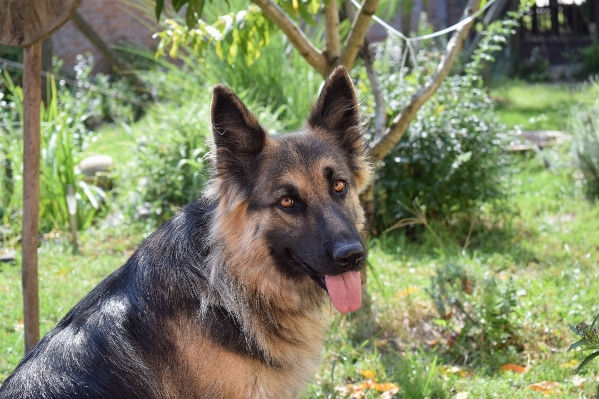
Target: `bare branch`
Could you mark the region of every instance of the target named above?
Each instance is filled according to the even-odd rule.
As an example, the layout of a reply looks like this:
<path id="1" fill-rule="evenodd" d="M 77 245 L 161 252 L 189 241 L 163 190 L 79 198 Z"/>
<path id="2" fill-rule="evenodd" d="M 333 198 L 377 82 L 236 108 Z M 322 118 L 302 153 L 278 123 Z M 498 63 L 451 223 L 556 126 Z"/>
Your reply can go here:
<path id="1" fill-rule="evenodd" d="M 362 3 L 362 8 L 353 22 L 350 31 L 346 40 L 345 46 L 341 54 L 340 63 L 345 66 L 347 70 L 351 70 L 354 62 L 364 42 L 364 38 L 366 34 L 372 18 L 379 4 L 379 0 L 364 0 Z"/>
<path id="2" fill-rule="evenodd" d="M 327 4 L 326 3 L 324 9 L 326 32 L 326 54 L 329 65 L 335 65 L 337 62 L 341 52 L 341 47 L 339 27 L 339 12 L 337 0 L 329 0 Z"/>
<path id="3" fill-rule="evenodd" d="M 374 56 L 370 50 L 368 40 L 365 38 L 363 46 L 359 54 L 364 61 L 366 71 L 373 93 L 375 101 L 375 131 L 373 140 L 378 140 L 382 135 L 385 122 L 385 104 L 377 74 L 374 68 Z M 356 17 L 355 9 L 350 0 L 345 0 L 343 4 L 345 12 L 350 21 L 354 21 Z"/>
<path id="4" fill-rule="evenodd" d="M 280 7 L 271 0 L 252 0 L 253 3 L 260 7 L 266 16 L 281 29 L 281 30 L 289 39 L 293 45 L 312 67 L 322 75 L 325 76 L 327 69 L 327 60 L 320 50 L 315 47 L 298 27 Z"/>
<path id="5" fill-rule="evenodd" d="M 361 58 L 364 60 L 364 64 L 374 97 L 375 103 L 375 130 L 373 138 L 376 141 L 382 137 L 386 116 L 385 104 L 377 74 L 374 68 L 374 56 L 370 50 L 368 41 L 366 39 L 360 54 Z"/>
<path id="6" fill-rule="evenodd" d="M 384 136 L 380 139 L 375 141 L 372 146 L 369 154 L 372 161 L 376 162 L 384 158 L 389 152 L 400 140 L 418 111 L 421 107 L 435 92 L 449 73 L 453 64 L 474 21 L 473 20 L 457 29 L 448 43 L 446 49 L 445 53 L 442 57 L 437 69 L 428 82 L 416 93 L 411 98 L 400 114 L 393 121 L 391 125 L 387 128 Z M 481 0 L 470 0 L 464 11 L 462 19 L 466 18 L 476 12 L 480 7 Z"/>

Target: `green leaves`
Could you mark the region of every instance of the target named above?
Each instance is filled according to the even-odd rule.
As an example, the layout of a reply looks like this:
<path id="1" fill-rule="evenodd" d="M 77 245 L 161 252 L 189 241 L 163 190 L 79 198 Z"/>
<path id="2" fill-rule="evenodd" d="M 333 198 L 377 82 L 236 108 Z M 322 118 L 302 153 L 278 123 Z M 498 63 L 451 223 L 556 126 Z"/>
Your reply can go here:
<path id="1" fill-rule="evenodd" d="M 321 7 L 321 0 L 274 0 L 290 17 L 297 19 L 299 17 L 312 26 L 316 25 L 314 17 L 319 11 Z M 201 17 L 205 4 L 205 0 L 172 0 L 173 9 L 178 13 L 183 6 L 187 5 L 185 23 L 188 28 L 193 28 Z M 155 11 L 156 19 L 159 20 L 164 8 L 164 0 L 156 0 Z M 325 0 L 324 3 L 328 3 L 328 0 Z"/>
<path id="2" fill-rule="evenodd" d="M 172 0 L 172 5 L 175 12 L 179 12 L 183 6 L 187 5 L 185 20 L 186 25 L 191 28 L 195 26 L 202 15 L 203 10 L 205 5 L 205 0 Z M 155 16 L 158 21 L 164 9 L 164 0 L 156 0 L 155 11 Z"/>
<path id="3" fill-rule="evenodd" d="M 268 44 L 275 28 L 274 24 L 266 17 L 257 6 L 250 5 L 247 9 L 219 16 L 215 22 L 211 24 L 199 19 L 195 28 L 190 28 L 189 25 L 185 26 L 174 20 L 167 20 L 168 29 L 157 34 L 160 39 L 157 54 L 162 55 L 167 49 L 170 56 L 176 59 L 180 47 L 187 47 L 202 60 L 204 52 L 208 49 L 213 49 L 220 59 L 232 64 L 239 53 L 245 57 L 246 64 L 250 66 L 260 55 L 261 49 Z"/>
<path id="4" fill-rule="evenodd" d="M 220 59 L 232 64 L 239 53 L 244 56 L 247 66 L 251 66 L 261 53 L 261 49 L 268 44 L 275 28 L 273 22 L 264 15 L 260 8 L 251 4 L 247 9 L 218 16 L 215 22 L 209 23 L 201 18 L 207 0 L 172 0 L 172 5 L 175 11 L 181 10 L 183 6 L 187 6 L 184 22 L 172 19 L 166 19 L 167 29 L 156 34 L 160 39 L 157 54 L 162 56 L 166 51 L 173 58 L 177 58 L 179 49 L 183 47 L 190 49 L 197 55 L 200 60 L 204 58 L 204 52 L 208 49 L 215 51 Z M 287 13 L 290 18 L 303 21 L 312 26 L 316 25 L 316 15 L 322 10 L 322 0 L 276 0 L 277 4 Z M 164 9 L 164 0 L 156 0 L 155 13 L 158 20 Z"/>
<path id="5" fill-rule="evenodd" d="M 156 19 L 159 20 L 161 14 L 164 8 L 164 0 L 156 0 L 155 13 Z"/>
<path id="6" fill-rule="evenodd" d="M 191 27 L 195 25 L 201 17 L 205 2 L 202 0 L 190 0 L 186 12 L 186 22 L 187 26 Z M 185 0 L 179 0 L 180 2 Z"/>
<path id="7" fill-rule="evenodd" d="M 585 357 L 585 358 L 575 371 L 578 372 L 591 361 L 599 355 L 599 331 L 594 327 L 599 318 L 599 314 L 593 321 L 590 327 L 584 322 L 579 324 L 575 327 L 569 324 L 568 325 L 570 330 L 582 338 L 578 341 L 572 344 L 567 350 L 570 351 L 580 347 L 584 351 L 592 350 L 596 351 Z"/>

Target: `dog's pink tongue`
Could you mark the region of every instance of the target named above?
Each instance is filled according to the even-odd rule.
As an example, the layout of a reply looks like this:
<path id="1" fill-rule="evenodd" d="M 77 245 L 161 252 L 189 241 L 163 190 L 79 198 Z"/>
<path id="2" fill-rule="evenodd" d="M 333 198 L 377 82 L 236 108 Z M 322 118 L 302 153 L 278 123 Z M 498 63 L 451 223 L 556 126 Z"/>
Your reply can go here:
<path id="1" fill-rule="evenodd" d="M 325 275 L 325 281 L 329 295 L 331 298 L 334 305 L 338 311 L 345 314 L 346 313 L 355 311 L 359 309 L 361 305 L 361 288 L 360 272 L 347 272 L 340 275 L 333 276 Z"/>

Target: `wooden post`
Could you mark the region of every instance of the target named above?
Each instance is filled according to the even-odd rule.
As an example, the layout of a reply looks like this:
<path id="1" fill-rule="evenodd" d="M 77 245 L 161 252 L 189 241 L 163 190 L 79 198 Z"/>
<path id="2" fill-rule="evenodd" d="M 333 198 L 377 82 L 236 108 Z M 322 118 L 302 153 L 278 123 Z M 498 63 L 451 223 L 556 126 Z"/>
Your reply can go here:
<path id="1" fill-rule="evenodd" d="M 39 201 L 40 149 L 40 113 L 41 91 L 41 61 L 42 45 L 40 41 L 24 49 L 24 69 L 23 76 L 24 98 L 23 143 L 23 210 L 22 233 L 22 275 L 24 310 L 24 326 L 25 352 L 29 351 L 39 340 L 40 336 L 39 327 L 39 311 L 37 253 L 38 245 Z"/>

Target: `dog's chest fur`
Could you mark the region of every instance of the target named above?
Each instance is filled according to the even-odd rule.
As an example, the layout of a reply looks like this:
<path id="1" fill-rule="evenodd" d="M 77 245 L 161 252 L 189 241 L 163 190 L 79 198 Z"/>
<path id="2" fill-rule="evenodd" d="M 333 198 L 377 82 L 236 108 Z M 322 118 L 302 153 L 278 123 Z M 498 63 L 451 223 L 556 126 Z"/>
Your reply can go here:
<path id="1" fill-rule="evenodd" d="M 179 325 L 174 333 L 176 345 L 176 357 L 182 361 L 180 377 L 186 381 L 176 381 L 168 389 L 167 397 L 175 398 L 188 397 L 198 398 L 249 399 L 257 398 L 276 399 L 297 398 L 305 388 L 305 384 L 317 370 L 320 363 L 325 333 L 328 322 L 320 311 L 280 321 L 287 331 L 283 336 L 270 334 L 252 337 L 261 348 L 268 348 L 267 358 L 251 358 L 246 355 L 229 350 L 189 324 Z M 254 331 L 261 331 L 257 325 Z M 168 373 L 168 378 L 172 377 L 172 373 Z"/>

